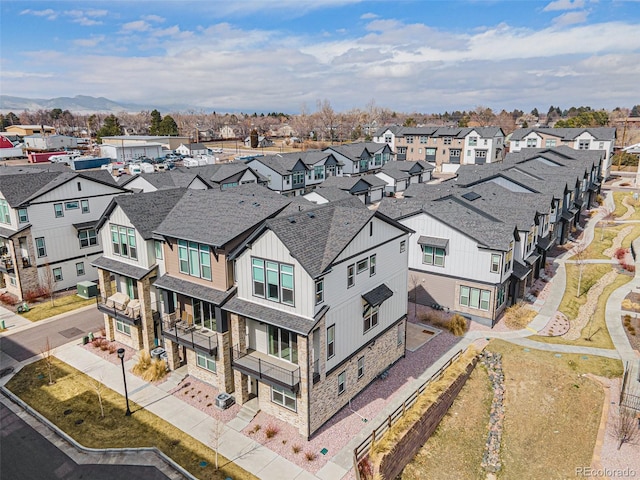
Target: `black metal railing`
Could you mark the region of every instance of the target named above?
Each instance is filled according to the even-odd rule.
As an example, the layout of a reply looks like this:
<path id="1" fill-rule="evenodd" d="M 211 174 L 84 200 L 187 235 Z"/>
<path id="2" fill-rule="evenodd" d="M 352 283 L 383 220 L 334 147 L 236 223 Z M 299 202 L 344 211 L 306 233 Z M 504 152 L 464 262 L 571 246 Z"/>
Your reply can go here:
<path id="1" fill-rule="evenodd" d="M 8 273 L 14 271 L 14 266 L 13 262 L 11 258 L 7 257 L 8 258 L 4 258 L 0 259 L 0 270 L 2 270 Z"/>
<path id="2" fill-rule="evenodd" d="M 118 303 L 109 297 L 97 296 L 96 301 L 98 310 L 126 323 L 133 325 L 141 325 L 141 308 L 140 304 L 133 306 L 128 304 Z"/>
<path id="3" fill-rule="evenodd" d="M 192 350 L 198 350 L 214 357 L 217 353 L 218 342 L 216 332 L 212 330 L 199 327 L 180 320 L 175 318 L 175 313 L 163 314 L 162 323 L 163 336 L 168 339 Z"/>
<path id="4" fill-rule="evenodd" d="M 237 345 L 232 348 L 232 367 L 247 374 L 258 378 L 269 383 L 275 384 L 292 390 L 297 392 L 300 381 L 300 368 L 298 367 L 293 370 L 289 370 L 256 355 L 256 352 L 249 349 L 245 351 L 241 351 Z"/>

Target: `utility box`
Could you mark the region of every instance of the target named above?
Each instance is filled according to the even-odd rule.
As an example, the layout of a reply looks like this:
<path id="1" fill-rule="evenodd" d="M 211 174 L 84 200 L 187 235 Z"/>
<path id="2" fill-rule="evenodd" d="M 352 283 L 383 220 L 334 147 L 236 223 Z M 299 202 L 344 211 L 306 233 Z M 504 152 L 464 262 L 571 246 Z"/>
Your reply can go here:
<path id="1" fill-rule="evenodd" d="M 84 281 L 77 284 L 77 295 L 85 299 L 94 298 L 98 295 L 98 285 L 94 282 L 88 281 Z"/>

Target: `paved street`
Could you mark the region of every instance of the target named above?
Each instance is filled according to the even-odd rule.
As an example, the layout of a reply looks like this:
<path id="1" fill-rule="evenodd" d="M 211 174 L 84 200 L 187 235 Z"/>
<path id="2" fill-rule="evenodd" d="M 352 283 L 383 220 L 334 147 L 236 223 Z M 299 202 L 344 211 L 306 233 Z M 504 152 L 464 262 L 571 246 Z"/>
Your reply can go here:
<path id="1" fill-rule="evenodd" d="M 48 479 L 57 479 L 72 480 L 86 478 L 94 480 L 127 480 L 131 479 L 162 480 L 169 478 L 152 466 L 95 464 L 79 465 L 3 404 L 0 402 L 0 422 L 2 428 L 0 432 L 0 471 L 3 479 L 37 480 Z"/>
<path id="2" fill-rule="evenodd" d="M 20 327 L 14 334 L 10 330 L 0 338 L 0 351 L 19 362 L 40 354 L 48 337 L 52 348 L 57 347 L 81 338 L 89 332 L 95 332 L 103 326 L 103 316 L 94 306 L 93 308 L 72 314 L 50 321 L 37 322 L 28 328 Z M 5 366 L 0 363 L 0 368 Z M 0 359 L 4 358 L 3 354 Z"/>

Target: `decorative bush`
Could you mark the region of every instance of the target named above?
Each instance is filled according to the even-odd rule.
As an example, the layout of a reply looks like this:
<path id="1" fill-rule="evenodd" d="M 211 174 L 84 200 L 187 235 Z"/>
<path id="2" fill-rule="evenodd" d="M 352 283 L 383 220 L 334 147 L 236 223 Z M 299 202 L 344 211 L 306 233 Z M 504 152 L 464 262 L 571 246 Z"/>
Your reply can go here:
<path id="1" fill-rule="evenodd" d="M 457 336 L 461 336 L 465 333 L 468 328 L 468 322 L 466 318 L 460 315 L 456 314 L 447 322 L 446 328 L 452 333 Z"/>
<path id="2" fill-rule="evenodd" d="M 111 345 L 110 343 L 108 350 L 110 354 L 112 354 L 116 353 L 117 349 L 116 345 L 112 343 Z"/>
<path id="3" fill-rule="evenodd" d="M 109 349 L 110 343 L 107 339 L 101 339 L 100 345 L 100 349 L 103 351 L 107 351 Z"/>
<path id="4" fill-rule="evenodd" d="M 270 425 L 266 427 L 265 434 L 266 438 L 270 439 L 274 437 L 279 433 L 279 428 L 274 425 Z"/>
<path id="5" fill-rule="evenodd" d="M 306 460 L 309 462 L 310 462 L 314 461 L 317 457 L 317 455 L 315 453 L 311 452 L 306 452 L 305 455 Z"/>
<path id="6" fill-rule="evenodd" d="M 91 341 L 93 347 L 98 348 L 99 348 L 102 342 L 103 338 L 97 337 L 93 339 L 92 342 Z"/>
<path id="7" fill-rule="evenodd" d="M 139 353 L 138 361 L 132 370 L 134 374 L 142 376 L 146 370 L 150 368 L 151 362 L 151 356 L 146 350 Z"/>
<path id="8" fill-rule="evenodd" d="M 616 259 L 620 260 L 624 258 L 626 256 L 627 250 L 624 248 L 617 248 L 614 255 Z"/>
<path id="9" fill-rule="evenodd" d="M 3 292 L 5 293 L 0 294 L 0 302 L 10 306 L 16 306 L 19 301 L 18 297 L 8 292 Z"/>
<path id="10" fill-rule="evenodd" d="M 292 451 L 294 454 L 298 454 L 302 449 L 302 447 L 298 445 L 293 445 L 292 447 Z"/>

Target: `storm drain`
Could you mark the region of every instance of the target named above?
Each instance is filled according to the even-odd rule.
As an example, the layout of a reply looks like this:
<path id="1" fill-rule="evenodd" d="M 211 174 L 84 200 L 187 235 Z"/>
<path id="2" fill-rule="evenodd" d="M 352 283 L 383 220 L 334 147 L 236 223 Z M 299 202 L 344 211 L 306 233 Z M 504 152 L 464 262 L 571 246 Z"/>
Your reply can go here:
<path id="1" fill-rule="evenodd" d="M 66 338 L 72 338 L 83 334 L 83 331 L 76 327 L 74 327 L 59 332 L 59 335 L 60 334 Z"/>

